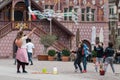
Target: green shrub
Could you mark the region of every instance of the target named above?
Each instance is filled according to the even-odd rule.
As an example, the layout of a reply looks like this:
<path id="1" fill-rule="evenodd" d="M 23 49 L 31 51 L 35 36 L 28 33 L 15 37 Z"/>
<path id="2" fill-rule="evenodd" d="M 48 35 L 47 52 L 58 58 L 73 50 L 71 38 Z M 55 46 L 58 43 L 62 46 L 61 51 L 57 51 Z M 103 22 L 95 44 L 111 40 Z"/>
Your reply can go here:
<path id="1" fill-rule="evenodd" d="M 70 51 L 66 49 L 65 49 L 63 50 L 62 51 L 62 55 L 65 56 L 70 56 Z"/>
<path id="2" fill-rule="evenodd" d="M 55 41 L 56 41 L 57 37 L 54 35 L 47 34 L 49 35 L 44 35 L 40 37 L 40 43 L 44 45 L 44 52 L 46 55 L 48 47 L 52 46 Z"/>
<path id="3" fill-rule="evenodd" d="M 56 53 L 55 50 L 49 50 L 48 53 L 49 56 L 55 56 Z"/>
<path id="4" fill-rule="evenodd" d="M 50 34 L 41 36 L 41 40 L 40 41 L 44 46 L 45 47 L 49 48 L 47 47 L 49 47 L 56 41 L 57 37 L 54 35 L 48 35 Z"/>
<path id="5" fill-rule="evenodd" d="M 96 51 L 93 50 L 92 53 L 92 57 L 96 57 L 97 55 Z"/>

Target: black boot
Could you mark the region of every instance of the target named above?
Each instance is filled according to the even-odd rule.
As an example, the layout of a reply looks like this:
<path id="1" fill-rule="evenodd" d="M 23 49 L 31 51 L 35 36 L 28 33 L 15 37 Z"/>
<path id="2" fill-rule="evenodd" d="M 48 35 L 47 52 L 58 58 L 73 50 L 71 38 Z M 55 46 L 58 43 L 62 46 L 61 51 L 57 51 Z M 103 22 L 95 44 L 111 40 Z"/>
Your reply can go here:
<path id="1" fill-rule="evenodd" d="M 20 64 L 18 62 L 17 67 L 17 73 L 22 73 L 18 70 L 20 69 Z"/>
<path id="2" fill-rule="evenodd" d="M 25 71 L 25 64 L 22 64 L 23 73 L 27 73 L 29 72 Z"/>

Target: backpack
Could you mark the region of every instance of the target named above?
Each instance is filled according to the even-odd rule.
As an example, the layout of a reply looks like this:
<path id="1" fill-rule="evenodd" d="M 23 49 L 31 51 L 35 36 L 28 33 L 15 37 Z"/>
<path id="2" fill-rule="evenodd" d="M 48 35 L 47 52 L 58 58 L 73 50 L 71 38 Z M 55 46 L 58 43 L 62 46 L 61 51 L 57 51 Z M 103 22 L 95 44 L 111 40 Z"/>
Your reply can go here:
<path id="1" fill-rule="evenodd" d="M 82 55 L 84 55 L 84 49 L 82 49 Z"/>

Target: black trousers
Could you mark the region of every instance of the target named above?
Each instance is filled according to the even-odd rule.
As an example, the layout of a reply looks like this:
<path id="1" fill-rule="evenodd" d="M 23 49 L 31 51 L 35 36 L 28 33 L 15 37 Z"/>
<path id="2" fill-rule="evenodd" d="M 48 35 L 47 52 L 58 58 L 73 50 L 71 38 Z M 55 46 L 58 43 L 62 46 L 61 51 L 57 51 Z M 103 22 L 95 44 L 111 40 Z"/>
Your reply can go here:
<path id="1" fill-rule="evenodd" d="M 79 66 L 79 70 L 82 71 L 81 62 L 81 58 L 76 58 L 74 62 L 74 65 L 75 69 L 78 69 Z"/>
<path id="2" fill-rule="evenodd" d="M 17 71 L 21 71 L 19 70 L 20 68 L 20 66 L 22 66 L 22 70 L 25 71 L 25 65 L 28 65 L 28 63 L 20 62 L 22 61 L 17 60 Z"/>

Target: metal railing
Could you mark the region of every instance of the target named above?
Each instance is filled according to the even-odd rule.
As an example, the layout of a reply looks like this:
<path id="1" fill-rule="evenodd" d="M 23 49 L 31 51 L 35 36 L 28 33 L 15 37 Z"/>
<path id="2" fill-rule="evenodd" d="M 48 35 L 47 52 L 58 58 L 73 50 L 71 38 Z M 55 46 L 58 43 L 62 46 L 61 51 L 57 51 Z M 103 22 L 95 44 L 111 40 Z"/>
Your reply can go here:
<path id="1" fill-rule="evenodd" d="M 0 29 L 0 38 L 1 38 L 7 34 L 11 31 L 12 31 L 12 22 L 10 22 L 1 28 Z"/>

